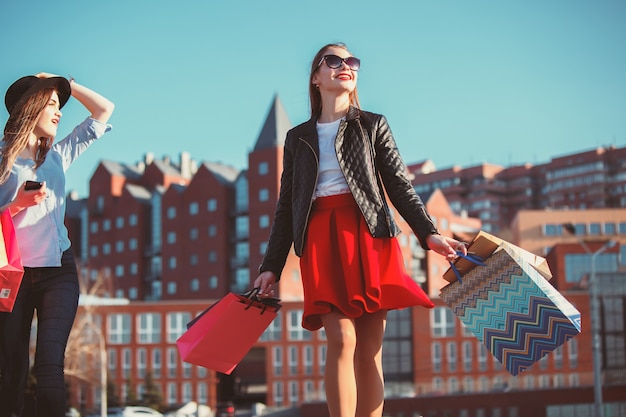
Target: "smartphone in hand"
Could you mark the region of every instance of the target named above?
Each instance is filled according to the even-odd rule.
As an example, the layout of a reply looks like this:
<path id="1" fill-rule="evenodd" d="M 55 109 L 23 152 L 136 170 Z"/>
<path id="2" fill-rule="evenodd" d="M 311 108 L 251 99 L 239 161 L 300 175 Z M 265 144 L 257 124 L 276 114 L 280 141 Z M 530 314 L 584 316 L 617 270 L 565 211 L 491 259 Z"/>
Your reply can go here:
<path id="1" fill-rule="evenodd" d="M 27 180 L 25 183 L 24 189 L 27 190 L 37 190 L 41 188 L 43 184 L 42 182 L 33 181 Z"/>

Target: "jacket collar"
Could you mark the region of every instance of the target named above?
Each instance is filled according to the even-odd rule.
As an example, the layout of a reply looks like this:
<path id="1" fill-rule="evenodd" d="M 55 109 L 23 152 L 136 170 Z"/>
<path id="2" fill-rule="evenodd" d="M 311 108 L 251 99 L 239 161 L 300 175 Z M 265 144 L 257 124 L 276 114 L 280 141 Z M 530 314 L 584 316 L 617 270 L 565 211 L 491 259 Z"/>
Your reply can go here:
<path id="1" fill-rule="evenodd" d="M 302 125 L 303 131 L 300 136 L 300 137 L 310 143 L 318 141 L 316 124 L 318 119 L 317 117 L 312 117 L 306 122 Z M 360 118 L 360 109 L 351 105 L 346 116 L 346 121 L 351 121 Z"/>

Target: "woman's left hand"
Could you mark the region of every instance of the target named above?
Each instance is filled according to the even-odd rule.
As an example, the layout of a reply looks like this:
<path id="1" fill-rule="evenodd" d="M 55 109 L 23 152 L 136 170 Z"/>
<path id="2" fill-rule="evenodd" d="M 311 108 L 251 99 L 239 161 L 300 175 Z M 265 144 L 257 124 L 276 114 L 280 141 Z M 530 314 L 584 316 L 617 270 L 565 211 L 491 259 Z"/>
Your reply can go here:
<path id="1" fill-rule="evenodd" d="M 441 235 L 437 234 L 432 234 L 428 236 L 427 241 L 428 247 L 435 252 L 445 257 L 449 261 L 454 261 L 457 257 L 457 251 L 461 251 L 465 255 L 467 255 L 467 248 L 465 243 L 450 237 L 445 237 Z"/>

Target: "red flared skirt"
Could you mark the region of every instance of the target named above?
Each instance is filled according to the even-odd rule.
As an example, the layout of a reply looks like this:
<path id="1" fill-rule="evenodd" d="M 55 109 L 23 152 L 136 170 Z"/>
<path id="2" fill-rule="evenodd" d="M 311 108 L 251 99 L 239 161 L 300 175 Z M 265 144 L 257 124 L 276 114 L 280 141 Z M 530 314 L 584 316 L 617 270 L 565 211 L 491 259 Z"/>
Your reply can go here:
<path id="1" fill-rule="evenodd" d="M 322 327 L 321 316 L 335 310 L 349 317 L 354 318 L 381 310 L 399 309 L 414 306 L 434 307 L 433 303 L 419 285 L 413 281 L 406 271 L 397 238 L 374 238 L 371 234 L 357 204 L 351 194 L 341 194 L 333 196 L 317 198 L 314 203 L 307 231 L 307 236 L 300 263 L 304 295 L 304 308 L 302 326 L 309 330 L 317 330 Z"/>

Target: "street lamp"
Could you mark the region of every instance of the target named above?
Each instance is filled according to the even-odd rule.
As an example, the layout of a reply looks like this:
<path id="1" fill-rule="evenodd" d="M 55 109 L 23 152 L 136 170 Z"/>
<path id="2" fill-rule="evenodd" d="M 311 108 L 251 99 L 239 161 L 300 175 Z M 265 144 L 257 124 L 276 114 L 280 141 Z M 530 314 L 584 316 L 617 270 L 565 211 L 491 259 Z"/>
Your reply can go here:
<path id="1" fill-rule="evenodd" d="M 600 313 L 599 294 L 596 276 L 596 270 L 595 263 L 597 256 L 609 248 L 615 246 L 616 242 L 612 240 L 608 241 L 599 249 L 593 253 L 584 241 L 576 236 L 576 229 L 572 223 L 566 223 L 561 226 L 569 233 L 576 237 L 578 242 L 590 257 L 590 272 L 589 285 L 591 293 L 591 312 L 592 346 L 593 376 L 594 384 L 594 417 L 604 417 L 603 401 L 602 396 L 601 365 L 602 367 L 600 324 Z"/>

